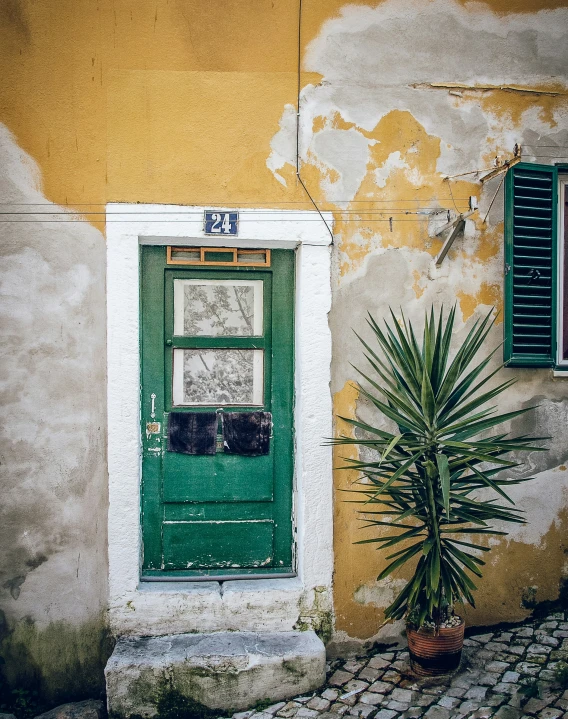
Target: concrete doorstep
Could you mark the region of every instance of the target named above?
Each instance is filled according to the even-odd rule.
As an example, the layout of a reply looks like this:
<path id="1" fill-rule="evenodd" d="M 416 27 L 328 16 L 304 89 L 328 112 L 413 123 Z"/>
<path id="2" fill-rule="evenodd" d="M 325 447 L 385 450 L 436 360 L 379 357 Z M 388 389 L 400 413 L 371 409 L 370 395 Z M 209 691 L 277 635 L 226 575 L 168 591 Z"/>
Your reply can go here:
<path id="1" fill-rule="evenodd" d="M 263 633 L 241 632 L 224 632 L 205 634 L 188 634 L 153 637 L 131 637 L 119 639 L 105 669 L 109 716 L 128 717 L 134 713 L 149 718 L 156 714 L 158 697 L 168 691 L 175 691 L 212 709 L 234 710 L 245 709 L 267 698 L 276 701 L 289 698 L 318 688 L 325 680 L 325 646 L 313 631 Z"/>

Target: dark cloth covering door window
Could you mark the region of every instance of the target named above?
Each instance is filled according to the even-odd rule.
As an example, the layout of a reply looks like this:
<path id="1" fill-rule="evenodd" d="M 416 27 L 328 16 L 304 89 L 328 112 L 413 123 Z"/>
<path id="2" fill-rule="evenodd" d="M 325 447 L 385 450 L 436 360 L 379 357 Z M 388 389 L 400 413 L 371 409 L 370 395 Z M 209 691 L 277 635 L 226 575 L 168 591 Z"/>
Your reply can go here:
<path id="1" fill-rule="evenodd" d="M 223 440 L 224 452 L 246 456 L 257 456 L 268 455 L 270 450 L 270 438 L 272 427 L 272 416 L 270 412 L 257 411 L 255 412 L 231 412 L 222 414 Z"/>
<path id="2" fill-rule="evenodd" d="M 217 414 L 213 412 L 173 412 L 169 414 L 168 431 L 168 451 L 191 455 L 214 455 L 216 451 L 217 419 Z"/>

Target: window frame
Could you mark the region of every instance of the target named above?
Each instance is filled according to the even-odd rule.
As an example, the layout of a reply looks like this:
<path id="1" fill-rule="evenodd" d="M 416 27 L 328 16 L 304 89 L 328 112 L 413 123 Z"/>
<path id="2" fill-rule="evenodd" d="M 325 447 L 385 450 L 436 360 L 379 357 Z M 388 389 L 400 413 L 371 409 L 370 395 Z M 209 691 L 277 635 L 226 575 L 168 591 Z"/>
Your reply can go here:
<path id="1" fill-rule="evenodd" d="M 522 162 L 514 165 L 507 173 L 505 185 L 504 248 L 504 337 L 503 350 L 504 364 L 509 367 L 530 368 L 550 368 L 568 376 L 568 360 L 560 360 L 561 346 L 559 339 L 562 328 L 562 297 L 561 290 L 563 278 L 562 262 L 563 258 L 563 226 L 560 219 L 560 215 L 561 187 L 560 182 L 568 181 L 568 163 L 547 164 L 532 162 Z M 552 285 L 550 295 L 551 322 L 550 327 L 550 349 L 547 354 L 514 352 L 515 340 L 513 329 L 514 286 L 513 284 L 515 239 L 514 230 L 515 196 L 514 177 L 516 172 L 550 173 L 552 181 L 552 224 L 551 229 L 552 251 Z"/>
<path id="2" fill-rule="evenodd" d="M 567 239 L 564 235 L 565 229 L 565 197 L 568 190 L 568 173 L 564 165 L 557 168 L 558 172 L 557 179 L 557 202 L 558 204 L 556 216 L 557 228 L 556 226 L 557 248 L 557 266 L 556 321 L 556 363 L 555 368 L 568 371 L 568 358 L 562 358 L 563 350 L 564 314 L 564 265 L 566 249 L 565 244 Z"/>

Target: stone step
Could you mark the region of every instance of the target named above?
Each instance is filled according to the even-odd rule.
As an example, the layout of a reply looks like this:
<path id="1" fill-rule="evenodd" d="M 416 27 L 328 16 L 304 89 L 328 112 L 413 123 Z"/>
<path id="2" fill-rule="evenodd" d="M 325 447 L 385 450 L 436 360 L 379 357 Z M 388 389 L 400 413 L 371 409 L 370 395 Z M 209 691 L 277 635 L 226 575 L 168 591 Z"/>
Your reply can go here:
<path id="1" fill-rule="evenodd" d="M 120 637 L 105 669 L 109 715 L 113 717 L 128 717 L 135 714 L 150 717 L 156 714 L 158 700 L 173 691 L 213 709 L 236 710 L 249 708 L 259 701 L 269 699 L 274 702 L 317 689 L 325 680 L 325 646 L 313 631 L 260 633 L 246 632 L 223 632 L 203 634 L 187 634 L 152 637 Z"/>

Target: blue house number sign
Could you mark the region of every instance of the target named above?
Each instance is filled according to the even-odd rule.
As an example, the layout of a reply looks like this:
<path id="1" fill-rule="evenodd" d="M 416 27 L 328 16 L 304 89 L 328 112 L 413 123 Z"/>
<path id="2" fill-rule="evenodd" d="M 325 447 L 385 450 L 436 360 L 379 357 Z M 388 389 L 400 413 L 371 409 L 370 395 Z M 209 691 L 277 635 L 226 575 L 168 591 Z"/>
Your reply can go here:
<path id="1" fill-rule="evenodd" d="M 204 231 L 206 235 L 229 235 L 236 236 L 238 233 L 238 212 L 231 212 L 209 211 L 206 210 L 204 214 Z"/>

